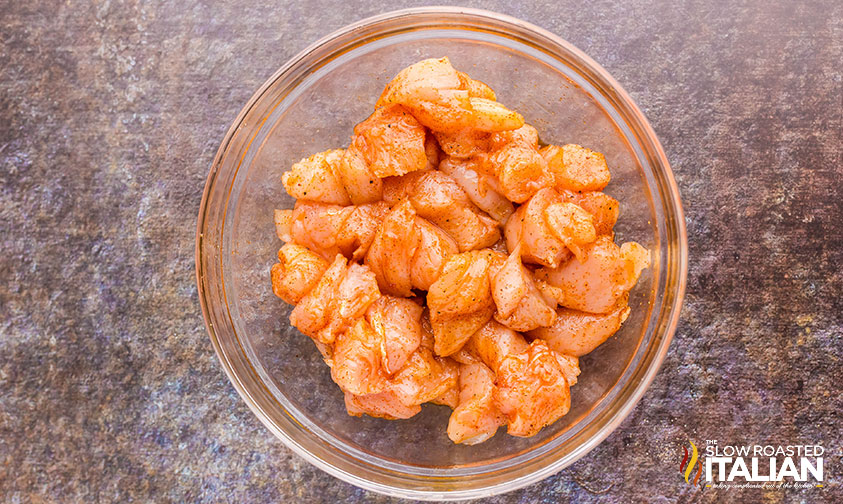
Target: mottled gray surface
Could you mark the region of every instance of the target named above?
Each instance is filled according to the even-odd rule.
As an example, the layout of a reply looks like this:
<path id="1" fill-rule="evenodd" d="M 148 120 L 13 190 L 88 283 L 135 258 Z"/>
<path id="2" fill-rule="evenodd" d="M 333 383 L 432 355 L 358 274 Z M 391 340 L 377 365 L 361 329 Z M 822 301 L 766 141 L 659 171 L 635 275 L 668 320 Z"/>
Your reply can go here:
<path id="1" fill-rule="evenodd" d="M 157 4 L 135 1 L 57 2 L 0 0 L 0 452 L 0 500 L 5 502 L 250 501 L 392 502 L 331 478 L 292 454 L 255 419 L 224 376 L 202 325 L 193 277 L 194 226 L 205 175 L 226 128 L 251 94 L 278 66 L 310 42 L 347 23 L 410 2 L 313 2 L 308 6 L 286 2 L 170 1 Z M 813 2 L 634 2 L 471 3 L 536 22 L 585 50 L 620 81 L 648 115 L 673 165 L 686 209 L 690 246 L 688 293 L 679 330 L 660 374 L 630 417 L 598 448 L 556 476 L 492 502 L 713 501 L 739 498 L 746 502 L 843 501 L 841 448 L 843 287 L 843 77 L 843 4 L 836 0 Z M 709 438 L 738 443 L 819 442 L 828 449 L 825 489 L 729 492 L 695 489 L 680 482 L 677 470 L 682 442 Z"/>

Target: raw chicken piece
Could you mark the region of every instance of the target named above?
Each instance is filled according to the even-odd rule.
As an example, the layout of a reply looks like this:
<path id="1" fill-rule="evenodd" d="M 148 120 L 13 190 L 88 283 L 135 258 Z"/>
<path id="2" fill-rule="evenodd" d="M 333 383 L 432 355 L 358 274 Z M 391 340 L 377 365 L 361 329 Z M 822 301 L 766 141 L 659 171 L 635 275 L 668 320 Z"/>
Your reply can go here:
<path id="1" fill-rule="evenodd" d="M 333 343 L 337 335 L 344 331 L 365 313 L 371 303 L 380 296 L 375 276 L 368 267 L 353 263 L 349 266 L 345 257 L 338 254 L 333 262 L 313 289 L 301 299 L 290 315 L 291 324 L 310 337 L 327 344 Z"/>
<path id="2" fill-rule="evenodd" d="M 334 149 L 315 154 L 294 164 L 291 169 L 282 175 L 282 182 L 289 195 L 299 200 L 307 200 L 329 204 L 342 205 L 348 205 L 352 202 L 337 172 L 339 165 L 344 153 L 343 149 Z"/>
<path id="3" fill-rule="evenodd" d="M 523 123 L 523 117 L 492 100 L 471 94 L 486 94 L 486 91 L 480 91 L 480 86 L 466 83 L 467 90 L 458 73 L 451 65 L 448 58 L 423 60 L 402 70 L 386 87 L 377 102 L 376 107 L 382 107 L 388 104 L 399 104 L 409 109 L 419 122 L 437 132 L 450 132 L 470 128 L 486 131 L 500 131 L 519 128 Z"/>
<path id="4" fill-rule="evenodd" d="M 425 140 L 425 144 L 424 144 L 427 161 L 425 169 L 428 170 L 437 169 L 444 155 L 437 140 L 433 134 L 428 131 Z"/>
<path id="5" fill-rule="evenodd" d="M 498 406 L 507 417 L 508 433 L 515 436 L 529 437 L 539 432 L 543 427 L 552 423 L 570 410 L 570 391 L 565 371 L 560 364 L 556 353 L 550 350 L 544 340 L 536 339 L 530 345 L 527 351 L 520 353 L 507 355 L 498 366 L 495 397 Z"/>
<path id="6" fill-rule="evenodd" d="M 549 169 L 553 176 L 554 188 L 575 191 L 600 191 L 607 186 L 610 180 L 610 174 L 603 154 L 575 144 L 568 144 L 561 147 L 553 145 L 549 145 L 541 149 L 541 154 L 546 161 Z"/>
<path id="7" fill-rule="evenodd" d="M 485 248 L 495 243 L 501 235 L 496 221 L 490 218 L 474 205 L 471 200 L 455 181 L 447 175 L 439 171 L 430 171 L 413 176 L 406 176 L 399 179 L 389 179 L 385 184 L 385 197 L 389 195 L 388 203 L 393 204 L 403 198 L 408 198 L 419 216 L 426 218 L 449 234 L 457 243 L 460 251 L 464 251 Z"/>
<path id="8" fill-rule="evenodd" d="M 458 406 L 459 402 L 459 385 L 458 380 L 453 386 L 449 388 L 440 396 L 435 398 L 430 401 L 435 404 L 447 406 L 453 410 Z"/>
<path id="9" fill-rule="evenodd" d="M 513 132 L 498 133 L 492 136 L 491 143 L 493 149 L 482 164 L 487 172 L 495 176 L 499 192 L 514 203 L 523 203 L 541 189 L 552 185 L 552 180 L 547 171 L 547 163 L 538 150 L 538 135 L 532 126 L 526 124 Z"/>
<path id="10" fill-rule="evenodd" d="M 457 75 L 460 82 L 460 89 L 467 90 L 470 97 L 478 98 L 482 98 L 494 101 L 496 100 L 496 96 L 493 90 L 486 84 L 481 81 L 473 79 L 464 72 L 457 71 Z"/>
<path id="11" fill-rule="evenodd" d="M 530 337 L 543 339 L 553 351 L 560 353 L 578 357 L 588 354 L 614 334 L 626 319 L 630 311 L 629 307 L 622 301 L 617 308 L 606 314 L 592 314 L 566 308 L 558 308 L 556 321 L 552 326 L 539 328 L 529 332 Z"/>
<path id="12" fill-rule="evenodd" d="M 415 212 L 409 203 L 404 203 L 393 208 L 384 219 L 376 233 L 374 240 L 365 259 L 365 263 L 374 271 L 381 289 L 385 292 L 394 296 L 407 297 L 412 295 L 412 280 L 410 270 L 410 265 L 418 246 L 419 236 L 414 230 L 415 222 Z"/>
<path id="13" fill-rule="evenodd" d="M 453 442 L 471 445 L 483 442 L 492 437 L 500 425 L 505 424 L 505 418 L 495 403 L 495 388 L 494 384 L 495 376 L 487 366 L 479 362 L 460 365 L 459 374 L 459 403 L 452 413 L 448 425 L 447 432 L 449 437 Z"/>
<path id="14" fill-rule="evenodd" d="M 505 223 L 514 210 L 513 204 L 502 195 L 493 189 L 495 183 L 490 175 L 476 171 L 475 162 L 448 157 L 440 163 L 439 168 L 442 172 L 451 177 L 461 188 L 476 206 L 501 223 Z"/>
<path id="15" fill-rule="evenodd" d="M 274 209 L 274 221 L 276 230 L 276 234 L 281 241 L 286 242 L 292 241 L 291 232 L 291 228 L 293 211 L 289 209 Z"/>
<path id="16" fill-rule="evenodd" d="M 531 436 L 566 413 L 570 406 L 570 391 L 566 376 L 571 370 L 561 368 L 560 360 L 567 364 L 567 359 L 558 357 L 556 353 L 550 350 L 545 342 L 538 339 L 529 344 L 520 334 L 492 321 L 472 336 L 466 346 L 471 353 L 477 356 L 496 373 L 495 399 L 497 405 L 507 417 L 508 433 L 517 436 Z"/>
<path id="17" fill-rule="evenodd" d="M 425 290 L 438 278 L 448 257 L 458 252 L 458 247 L 449 235 L 423 218 L 417 216 L 411 204 L 405 200 L 394 207 L 386 216 L 376 234 L 365 260 L 375 273 L 381 288 L 384 292 L 401 297 L 411 297 L 413 288 Z"/>
<path id="18" fill-rule="evenodd" d="M 485 155 L 489 148 L 492 133 L 471 129 L 466 129 L 450 132 L 434 132 L 434 134 L 444 152 L 449 156 L 456 159 L 468 159 L 474 156 Z"/>
<path id="19" fill-rule="evenodd" d="M 449 257 L 459 252 L 459 247 L 450 235 L 440 228 L 423 218 L 416 216 L 414 229 L 419 238 L 418 247 L 412 259 L 410 269 L 411 283 L 414 288 L 426 291 L 439 277 Z"/>
<path id="20" fill-rule="evenodd" d="M 593 216 L 574 203 L 564 202 L 556 202 L 549 205 L 545 210 L 545 219 L 556 238 L 566 246 L 581 263 L 586 258 L 582 246 L 593 242 L 598 238 L 593 222 Z"/>
<path id="21" fill-rule="evenodd" d="M 420 405 L 408 406 L 402 403 L 393 392 L 389 391 L 367 395 L 355 395 L 347 391 L 345 393 L 345 403 L 348 414 L 354 416 L 360 416 L 364 414 L 375 417 L 383 418 L 391 420 L 410 418 L 421 411 Z"/>
<path id="22" fill-rule="evenodd" d="M 568 259 L 573 251 L 581 257 L 585 255 L 582 246 L 596 239 L 596 233 L 589 214 L 576 205 L 564 201 L 553 189 L 545 188 L 536 193 L 528 202 L 520 207 L 506 223 L 505 232 L 508 248 L 513 251 L 520 243 L 522 259 L 527 262 L 554 267 Z"/>
<path id="23" fill-rule="evenodd" d="M 426 132 L 423 126 L 404 108 L 399 105 L 388 105 L 379 108 L 367 119 L 355 126 L 351 144 L 356 151 L 360 153 L 363 160 L 372 172 L 378 177 L 396 176 L 423 169 L 427 166 L 428 159 L 425 147 Z"/>
<path id="24" fill-rule="evenodd" d="M 296 304 L 309 292 L 315 287 L 329 266 L 328 262 L 321 257 L 302 246 L 291 243 L 287 243 L 278 250 L 278 262 L 271 267 L 271 280 L 274 294 L 290 304 Z"/>
<path id="25" fill-rule="evenodd" d="M 491 279 L 492 296 L 495 302 L 497 310 L 494 316 L 496 320 L 512 329 L 519 331 L 525 331 L 552 325 L 556 317 L 554 309 L 556 302 L 551 307 L 535 284 L 532 273 L 522 264 L 520 256 L 520 244 L 509 256 L 500 269 Z"/>
<path id="26" fill-rule="evenodd" d="M 579 357 L 554 351 L 555 356 L 568 383 L 569 387 L 575 385 L 578 381 L 578 377 L 581 372 L 579 365 Z"/>
<path id="27" fill-rule="evenodd" d="M 333 363 L 331 370 L 332 379 L 345 391 L 358 395 L 364 395 L 382 392 L 387 388 L 387 381 L 388 376 L 382 364 L 383 360 L 383 335 L 374 330 L 366 320 L 360 318 L 350 329 L 338 335 L 334 344 L 332 359 Z"/>
<path id="28" fill-rule="evenodd" d="M 495 307 L 491 294 L 489 277 L 498 269 L 505 259 L 503 255 L 486 250 L 465 252 L 450 257 L 439 279 L 431 285 L 426 299 L 430 312 L 430 320 L 435 340 L 434 348 L 437 355 L 447 356 L 457 352 L 470 337 L 492 317 Z"/>
<path id="29" fill-rule="evenodd" d="M 290 236 L 293 242 L 304 246 L 330 260 L 339 252 L 348 258 L 358 260 L 364 257 L 375 236 L 376 231 L 389 209 L 385 203 L 381 202 L 356 206 L 341 206 L 301 201 L 296 203 L 290 222 Z"/>
<path id="30" fill-rule="evenodd" d="M 598 191 L 577 193 L 570 191 L 560 191 L 563 200 L 575 203 L 593 216 L 593 223 L 595 230 L 598 235 L 604 235 L 613 236 L 613 229 L 619 214 L 619 202 L 610 196 Z"/>
<path id="31" fill-rule="evenodd" d="M 382 180 L 374 174 L 364 159 L 363 155 L 353 143 L 345 152 L 335 171 L 339 179 L 343 185 L 352 203 L 358 205 L 377 202 L 382 199 L 383 187 Z"/>
<path id="32" fill-rule="evenodd" d="M 410 299 L 382 296 L 369 306 L 365 316 L 367 321 L 374 331 L 382 337 L 382 367 L 387 374 L 391 375 L 400 369 L 411 355 L 418 349 L 422 336 L 421 319 L 423 307 Z"/>
<path id="33" fill-rule="evenodd" d="M 634 242 L 626 243 L 620 248 L 607 236 L 601 236 L 594 243 L 584 248 L 588 258 L 583 262 L 571 260 L 555 268 L 543 268 L 536 271 L 536 277 L 561 290 L 565 293 L 558 301 L 561 306 L 581 311 L 600 314 L 612 311 L 619 301 L 636 283 L 641 271 L 649 265 L 649 251 Z"/>
<path id="34" fill-rule="evenodd" d="M 402 368 L 388 382 L 387 388 L 393 392 L 400 401 L 409 406 L 415 405 L 430 401 L 441 396 L 456 385 L 458 377 L 458 364 L 446 357 L 436 357 L 430 349 L 420 346 L 410 357 Z"/>
<path id="35" fill-rule="evenodd" d="M 489 367 L 493 372 L 497 373 L 499 366 L 509 354 L 519 354 L 527 351 L 529 344 L 521 334 L 495 321 L 491 320 L 470 337 L 464 348 L 469 354 L 479 359 Z"/>

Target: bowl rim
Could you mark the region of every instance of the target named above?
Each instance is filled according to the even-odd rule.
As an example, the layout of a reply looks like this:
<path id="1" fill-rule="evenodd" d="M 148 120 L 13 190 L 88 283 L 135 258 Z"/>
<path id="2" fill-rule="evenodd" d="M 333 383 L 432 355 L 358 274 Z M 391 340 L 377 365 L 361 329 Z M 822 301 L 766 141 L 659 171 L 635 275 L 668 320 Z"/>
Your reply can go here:
<path id="1" fill-rule="evenodd" d="M 215 156 L 206 180 L 197 220 L 195 242 L 195 276 L 199 301 L 206 329 L 224 371 L 242 399 L 263 424 L 291 450 L 318 468 L 339 479 L 361 488 L 387 495 L 426 500 L 461 500 L 489 496 L 522 488 L 550 476 L 584 456 L 609 436 L 632 411 L 657 375 L 676 330 L 683 302 L 687 279 L 688 257 L 687 231 L 679 190 L 663 148 L 647 119 L 629 95 L 607 71 L 585 53 L 557 35 L 533 24 L 511 16 L 483 9 L 446 6 L 430 6 L 395 10 L 359 20 L 334 31 L 312 43 L 287 61 L 264 82 L 245 104 L 227 131 Z M 225 353 L 213 325 L 204 286 L 203 251 L 205 225 L 208 205 L 221 162 L 235 134 L 252 108 L 276 81 L 310 55 L 337 38 L 376 24 L 430 14 L 440 14 L 481 18 L 510 25 L 544 38 L 570 52 L 608 84 L 618 99 L 637 122 L 645 137 L 651 142 L 658 164 L 663 167 L 663 181 L 667 187 L 665 204 L 669 203 L 674 214 L 676 230 L 678 278 L 670 307 L 662 309 L 669 312 L 662 340 L 651 363 L 626 399 L 601 429 L 586 439 L 584 444 L 575 448 L 569 457 L 558 459 L 529 474 L 485 487 L 465 490 L 431 490 L 403 488 L 375 482 L 347 472 L 312 454 L 271 421 L 257 403 L 243 383 Z"/>

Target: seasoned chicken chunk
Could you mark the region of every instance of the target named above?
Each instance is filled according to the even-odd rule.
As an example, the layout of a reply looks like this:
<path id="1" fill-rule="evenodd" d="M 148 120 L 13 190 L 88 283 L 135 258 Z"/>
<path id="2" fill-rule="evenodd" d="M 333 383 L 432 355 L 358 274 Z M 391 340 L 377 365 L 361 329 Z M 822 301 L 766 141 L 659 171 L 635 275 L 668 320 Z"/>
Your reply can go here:
<path id="1" fill-rule="evenodd" d="M 486 131 L 500 131 L 518 128 L 523 124 L 523 117 L 486 97 L 472 96 L 472 93 L 488 96 L 485 91 L 479 91 L 480 87 L 469 82 L 463 83 L 458 73 L 451 65 L 448 58 L 423 60 L 402 70 L 385 88 L 376 105 L 377 108 L 392 104 L 398 104 L 408 108 L 423 125 L 435 131 L 446 132 L 470 128 Z"/>
<path id="2" fill-rule="evenodd" d="M 510 328 L 519 331 L 526 331 L 551 325 L 556 317 L 555 312 L 536 285 L 531 272 L 521 262 L 519 245 L 509 256 L 497 273 L 491 279 L 492 296 L 497 308 L 495 319 Z"/>
<path id="3" fill-rule="evenodd" d="M 459 368 L 459 401 L 449 420 L 447 431 L 449 437 L 453 442 L 471 445 L 483 442 L 492 437 L 500 426 L 505 423 L 505 417 L 496 405 L 495 398 L 494 373 L 485 365 L 481 361 L 469 364 L 461 364 Z"/>
<path id="4" fill-rule="evenodd" d="M 496 133 L 491 140 L 493 149 L 482 164 L 486 171 L 494 175 L 498 186 L 499 192 L 514 203 L 523 203 L 541 189 L 552 185 L 552 180 L 547 169 L 547 163 L 538 150 L 538 135 L 532 126 L 526 124 L 513 132 Z"/>
<path id="5" fill-rule="evenodd" d="M 343 149 L 334 149 L 315 154 L 294 164 L 291 169 L 282 175 L 282 182 L 289 195 L 299 200 L 306 200 L 329 204 L 342 205 L 348 205 L 352 202 L 337 172 L 339 165 L 344 153 Z"/>
<path id="6" fill-rule="evenodd" d="M 386 296 L 382 296 L 369 306 L 365 318 L 374 331 L 381 336 L 382 367 L 387 374 L 391 375 L 400 369 L 411 355 L 417 350 L 421 342 L 422 333 L 421 318 L 423 309 L 421 305 L 409 299 Z"/>
<path id="7" fill-rule="evenodd" d="M 296 204 L 291 216 L 289 234 L 293 242 L 304 246 L 330 260 L 340 253 L 348 258 L 357 260 L 364 257 L 382 220 L 389 210 L 388 206 L 382 202 L 353 206 L 341 206 L 301 201 Z"/>
<path id="8" fill-rule="evenodd" d="M 433 400 L 441 396 L 456 385 L 458 377 L 458 364 L 448 358 L 435 356 L 429 348 L 419 347 L 410 357 L 402 368 L 389 380 L 388 387 L 405 405 L 416 405 Z"/>
<path id="9" fill-rule="evenodd" d="M 526 437 L 534 435 L 545 426 L 551 424 L 570 410 L 570 391 L 566 375 L 555 353 L 549 349 L 544 341 L 537 339 L 532 342 L 526 352 L 507 355 L 498 367 L 496 386 L 496 400 L 500 409 L 507 416 L 508 434 Z"/>
<path id="10" fill-rule="evenodd" d="M 546 161 L 549 169 L 552 174 L 554 187 L 561 190 L 565 189 L 573 191 L 600 191 L 607 186 L 610 180 L 610 174 L 603 154 L 575 144 L 568 144 L 563 146 L 549 145 L 541 149 L 541 154 Z"/>
<path id="11" fill-rule="evenodd" d="M 560 305 L 571 309 L 600 314 L 612 311 L 620 299 L 635 285 L 642 270 L 650 264 L 649 252 L 637 243 L 631 242 L 619 247 L 608 236 L 602 236 L 593 243 L 586 247 L 587 259 L 583 262 L 571 260 L 555 268 L 543 268 L 536 271 L 536 277 L 561 290 L 564 294 L 558 301 Z"/>
<path id="12" fill-rule="evenodd" d="M 513 251 L 520 243 L 522 259 L 527 262 L 553 267 L 567 260 L 572 251 L 584 259 L 583 246 L 597 238 L 591 215 L 573 203 L 565 202 L 554 190 L 547 188 L 539 191 L 526 203 L 520 207 L 506 223 L 505 232 L 508 248 Z"/>
<path id="13" fill-rule="evenodd" d="M 495 184 L 492 177 L 486 173 L 480 172 L 475 168 L 474 162 L 447 157 L 439 164 L 439 169 L 455 181 L 475 205 L 500 223 L 504 223 L 514 211 L 514 205 L 505 197 L 493 189 Z"/>
<path id="14" fill-rule="evenodd" d="M 423 169 L 428 165 L 428 157 L 425 147 L 426 133 L 424 128 L 405 108 L 398 105 L 388 105 L 379 108 L 367 119 L 355 126 L 351 144 L 356 151 L 360 153 L 363 160 L 377 177 L 396 176 Z"/>
<path id="15" fill-rule="evenodd" d="M 451 177 L 439 171 L 431 171 L 398 178 L 388 179 L 385 184 L 386 203 L 394 204 L 403 199 L 408 199 L 419 216 L 426 218 L 449 234 L 458 244 L 460 251 L 474 250 L 490 246 L 499 239 L 500 233 L 497 222 L 486 215 L 474 205 L 469 197 Z"/>
<path id="16" fill-rule="evenodd" d="M 458 252 L 457 245 L 446 233 L 427 221 L 417 216 L 411 204 L 407 200 L 395 206 L 387 215 L 377 232 L 365 260 L 366 264 L 374 271 L 383 292 L 406 298 L 412 295 L 412 289 L 427 289 L 439 275 L 448 257 Z"/>
<path id="17" fill-rule="evenodd" d="M 548 327 L 542 327 L 529 332 L 530 337 L 543 339 L 553 351 L 560 353 L 578 357 L 588 354 L 616 333 L 629 314 L 630 309 L 622 299 L 618 306 L 607 314 L 593 314 L 565 308 L 558 308 L 555 323 Z"/>
<path id="18" fill-rule="evenodd" d="M 529 344 L 520 334 L 493 321 L 472 335 L 466 346 L 471 353 L 477 356 L 496 373 L 495 399 L 498 406 L 507 417 L 508 433 L 517 436 L 532 436 L 542 428 L 567 413 L 570 406 L 570 393 L 566 375 L 571 370 L 564 370 L 556 353 L 550 350 L 545 342 L 538 339 Z M 562 359 L 567 365 L 568 359 Z"/>
<path id="19" fill-rule="evenodd" d="M 335 171 L 338 178 L 344 187 L 351 202 L 356 205 L 376 202 L 382 199 L 383 193 L 383 182 L 372 170 L 365 160 L 363 154 L 353 142 L 343 155 Z"/>
<path id="20" fill-rule="evenodd" d="M 338 335 L 363 316 L 368 308 L 380 295 L 374 273 L 368 267 L 353 263 L 349 265 L 345 257 L 338 254 L 314 288 L 302 298 L 290 315 L 291 324 L 296 327 L 303 333 L 323 343 L 332 344 Z"/>
<path id="21" fill-rule="evenodd" d="M 487 250 L 465 252 L 450 257 L 439 279 L 431 285 L 426 299 L 430 312 L 430 320 L 435 341 L 434 348 L 437 355 L 447 356 L 457 352 L 470 337 L 492 317 L 495 309 L 491 293 L 489 277 L 498 269 L 505 259 L 503 255 Z"/>
<path id="22" fill-rule="evenodd" d="M 449 257 L 459 252 L 459 247 L 452 237 L 442 229 L 423 218 L 416 216 L 414 229 L 419 238 L 418 247 L 411 261 L 410 270 L 411 283 L 414 288 L 426 291 L 439 277 Z"/>
<path id="23" fill-rule="evenodd" d="M 334 344 L 332 358 L 333 362 L 331 373 L 332 378 L 343 390 L 358 395 L 364 395 L 378 393 L 386 389 L 388 376 L 383 366 L 383 348 L 384 338 L 364 319 L 358 319 L 354 325 L 348 330 L 339 334 Z"/>
<path id="24" fill-rule="evenodd" d="M 271 267 L 271 280 L 274 294 L 290 304 L 296 304 L 309 292 L 314 288 L 329 266 L 328 262 L 321 257 L 302 246 L 291 243 L 287 243 L 278 250 L 278 262 Z"/>
<path id="25" fill-rule="evenodd" d="M 393 420 L 410 418 L 421 411 L 421 407 L 418 405 L 408 406 L 401 402 L 395 394 L 388 390 L 380 393 L 365 395 L 355 395 L 345 390 L 345 403 L 348 414 L 354 416 L 360 416 L 364 414 L 371 416 Z"/>
<path id="26" fill-rule="evenodd" d="M 594 191 L 578 193 L 570 191 L 560 191 L 563 200 L 571 202 L 579 206 L 593 216 L 593 224 L 597 235 L 604 235 L 613 236 L 613 228 L 619 216 L 619 202 L 612 197 L 602 192 Z"/>

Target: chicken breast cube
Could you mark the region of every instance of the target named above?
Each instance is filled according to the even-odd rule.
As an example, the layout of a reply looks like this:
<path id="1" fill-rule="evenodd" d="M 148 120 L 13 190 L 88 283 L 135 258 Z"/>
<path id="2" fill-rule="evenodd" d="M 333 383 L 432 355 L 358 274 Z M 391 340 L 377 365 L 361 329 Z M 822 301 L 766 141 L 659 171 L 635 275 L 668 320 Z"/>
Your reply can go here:
<path id="1" fill-rule="evenodd" d="M 575 144 L 568 144 L 561 147 L 549 145 L 541 149 L 541 154 L 544 158 L 553 177 L 554 186 L 558 189 L 567 189 L 573 191 L 600 191 L 607 186 L 610 180 L 610 173 L 603 154 Z"/>
<path id="2" fill-rule="evenodd" d="M 569 249 L 559 240 L 546 219 L 545 211 L 548 206 L 558 201 L 558 195 L 551 189 L 542 189 L 516 211 L 508 220 L 505 226 L 505 236 L 508 248 L 510 252 L 520 245 L 522 261 L 547 266 L 556 266 L 571 256 Z"/>
<path id="3" fill-rule="evenodd" d="M 508 433 L 515 436 L 529 437 L 539 432 L 543 427 L 552 423 L 567 413 L 570 408 L 570 391 L 568 381 L 555 352 L 551 351 L 543 340 L 535 339 L 525 352 L 508 354 L 498 365 L 495 398 L 500 409 L 507 417 Z"/>
<path id="4" fill-rule="evenodd" d="M 493 90 L 486 84 L 481 81 L 473 79 L 464 72 L 457 71 L 457 75 L 460 82 L 460 88 L 468 91 L 470 97 L 478 98 L 482 98 L 494 101 L 496 100 L 496 96 Z"/>
<path id="5" fill-rule="evenodd" d="M 560 191 L 563 200 L 573 202 L 592 215 L 594 228 L 598 235 L 604 235 L 613 236 L 613 229 L 619 215 L 619 202 L 611 196 L 599 191 L 577 193 L 570 191 Z"/>
<path id="6" fill-rule="evenodd" d="M 335 171 L 344 187 L 352 203 L 358 205 L 377 202 L 383 198 L 383 184 L 381 179 L 375 175 L 366 162 L 356 145 L 352 144 L 344 153 Z"/>
<path id="7" fill-rule="evenodd" d="M 430 312 L 430 320 L 434 337 L 434 348 L 437 355 L 447 356 L 459 351 L 465 342 L 492 317 L 495 308 L 491 293 L 489 276 L 504 262 L 505 256 L 488 250 L 461 253 L 453 256 L 447 262 L 440 278 L 432 284 L 427 296 L 427 301 Z"/>
<path id="8" fill-rule="evenodd" d="M 274 209 L 274 219 L 276 234 L 281 241 L 286 242 L 292 241 L 291 230 L 292 219 L 293 211 L 288 209 Z"/>
<path id="9" fill-rule="evenodd" d="M 461 89 L 461 83 L 456 70 L 452 67 L 448 58 L 444 58 L 423 60 L 402 70 L 387 85 L 377 102 L 376 107 L 380 108 L 389 104 L 398 104 L 408 108 L 422 125 L 437 131 L 445 131 L 472 126 L 472 111 L 469 91 Z"/>
<path id="10" fill-rule="evenodd" d="M 509 256 L 500 269 L 491 279 L 492 296 L 497 308 L 495 319 L 512 329 L 519 331 L 526 331 L 551 325 L 556 317 L 554 309 L 549 305 L 536 285 L 531 272 L 522 263 L 520 257 L 520 244 Z"/>
<path id="11" fill-rule="evenodd" d="M 388 105 L 378 109 L 368 118 L 354 127 L 354 136 L 351 143 L 355 150 L 360 153 L 363 160 L 377 177 L 398 176 L 427 167 L 428 159 L 425 148 L 426 133 L 424 128 L 405 108 L 398 105 Z"/>
<path id="12" fill-rule="evenodd" d="M 352 203 L 337 172 L 337 168 L 345 152 L 340 149 L 334 149 L 315 154 L 294 164 L 291 169 L 282 175 L 282 182 L 289 195 L 297 199 L 314 201 L 329 204 L 348 205 Z"/>
<path id="13" fill-rule="evenodd" d="M 362 395 L 378 393 L 386 389 L 388 376 L 382 365 L 382 356 L 383 336 L 376 331 L 363 319 L 359 319 L 351 328 L 338 336 L 334 345 L 332 357 L 333 364 L 331 370 L 332 379 L 344 390 L 357 395 Z"/>
<path id="14" fill-rule="evenodd" d="M 499 426 L 504 424 L 505 418 L 495 403 L 495 375 L 486 365 L 478 362 L 459 366 L 459 402 L 450 417 L 447 429 L 448 436 L 453 442 L 471 445 L 483 442 L 492 437 L 496 432 Z"/>
<path id="15" fill-rule="evenodd" d="M 338 255 L 313 289 L 301 299 L 290 315 L 291 324 L 296 327 L 303 333 L 325 344 L 333 343 L 337 335 L 346 330 L 350 325 L 363 316 L 368 308 L 380 295 L 374 273 L 368 267 L 357 264 L 348 265 L 345 257 Z"/>
<path id="16" fill-rule="evenodd" d="M 501 237 L 497 222 L 484 214 L 474 205 L 466 194 L 452 178 L 439 171 L 431 171 L 423 174 L 415 180 L 409 197 L 412 204 L 419 215 L 429 220 L 447 232 L 458 244 L 460 251 L 474 250 L 490 246 Z"/>
<path id="17" fill-rule="evenodd" d="M 469 354 L 479 359 L 489 367 L 495 373 L 508 354 L 519 354 L 527 351 L 529 344 L 521 334 L 493 320 L 486 324 L 474 334 L 470 338 L 465 347 Z"/>
<path id="18" fill-rule="evenodd" d="M 592 215 L 587 212 L 576 204 L 565 202 L 557 202 L 549 204 L 545 211 L 545 219 L 551 230 L 558 240 L 564 244 L 580 262 L 586 258 L 582 247 L 595 241 L 597 237 Z"/>
<path id="19" fill-rule="evenodd" d="M 486 170 L 494 174 L 497 180 L 501 194 L 515 203 L 523 203 L 541 189 L 552 185 L 552 180 L 547 171 L 547 162 L 539 153 L 537 144 L 532 142 L 533 138 L 537 138 L 534 127 L 525 124 L 519 129 L 528 131 L 491 140 L 500 143 L 509 138 L 510 140 L 489 154 L 485 162 Z"/>
<path id="20" fill-rule="evenodd" d="M 565 296 L 558 302 L 563 306 L 576 310 L 600 314 L 610 313 L 618 302 L 636 283 L 642 269 L 649 265 L 649 252 L 638 244 L 624 244 L 626 249 L 619 248 L 609 237 L 603 236 L 584 249 L 588 258 L 583 262 L 571 260 L 556 268 L 543 268 L 536 271 L 536 277 L 562 290 Z"/>
<path id="21" fill-rule="evenodd" d="M 341 206 L 307 202 L 296 202 L 290 222 L 290 235 L 293 242 L 304 246 L 330 260 L 339 252 L 348 258 L 357 260 L 363 258 L 374 238 L 381 221 L 390 209 L 384 202 L 354 206 Z"/>
<path id="22" fill-rule="evenodd" d="M 460 187 L 475 205 L 500 223 L 504 223 L 514 211 L 514 205 L 505 197 L 494 190 L 494 181 L 490 175 L 477 171 L 474 161 L 458 159 L 449 157 L 440 162 L 439 169 L 453 179 Z"/>
<path id="23" fill-rule="evenodd" d="M 271 267 L 271 280 L 274 294 L 288 303 L 296 304 L 309 292 L 314 288 L 327 269 L 329 265 L 323 258 L 304 247 L 291 243 L 287 243 L 278 250 L 278 262 Z"/>
<path id="24" fill-rule="evenodd" d="M 387 374 L 391 375 L 400 369 L 411 355 L 418 349 L 422 336 L 421 319 L 423 307 L 410 299 L 382 296 L 369 306 L 365 316 L 366 320 L 375 332 L 381 336 L 382 346 L 382 367 Z"/>
<path id="25" fill-rule="evenodd" d="M 419 237 L 415 230 L 415 212 L 409 202 L 404 202 L 391 210 L 384 219 L 376 233 L 374 240 L 365 259 L 365 263 L 373 270 L 381 289 L 388 294 L 401 297 L 408 297 L 412 295 L 412 279 L 410 271 L 411 263 L 418 247 Z"/>
<path id="26" fill-rule="evenodd" d="M 440 228 L 423 218 L 416 216 L 414 230 L 418 237 L 418 246 L 412 259 L 410 269 L 411 284 L 414 288 L 426 291 L 439 277 L 449 257 L 459 252 L 459 247 L 450 235 Z"/>
<path id="27" fill-rule="evenodd" d="M 446 357 L 436 357 L 429 348 L 419 347 L 410 357 L 404 365 L 389 382 L 388 387 L 403 403 L 409 406 L 421 404 L 435 399 L 441 396 L 456 385 L 458 377 L 458 364 Z"/>
<path id="28" fill-rule="evenodd" d="M 446 58 L 424 60 L 402 70 L 387 86 L 376 104 L 377 108 L 392 104 L 399 104 L 409 109 L 422 125 L 438 132 L 451 132 L 470 128 L 486 131 L 501 131 L 520 127 L 523 123 L 523 117 L 499 104 L 489 97 L 494 95 L 489 88 L 481 83 L 463 79 Z"/>
<path id="29" fill-rule="evenodd" d="M 421 411 L 420 405 L 408 406 L 401 402 L 393 392 L 389 391 L 366 395 L 355 395 L 347 391 L 345 393 L 345 403 L 348 414 L 354 416 L 361 416 L 364 414 L 374 417 L 383 418 L 391 420 L 404 419 L 410 418 Z"/>
<path id="30" fill-rule="evenodd" d="M 549 327 L 544 327 L 531 331 L 528 335 L 546 341 L 549 347 L 556 352 L 578 357 L 588 354 L 616 333 L 629 314 L 630 309 L 624 302 L 608 314 L 593 314 L 565 308 L 558 308 L 555 323 Z"/>

